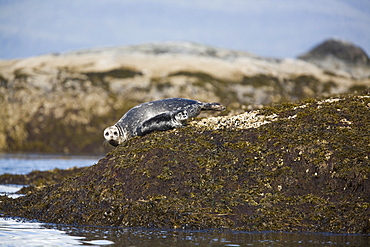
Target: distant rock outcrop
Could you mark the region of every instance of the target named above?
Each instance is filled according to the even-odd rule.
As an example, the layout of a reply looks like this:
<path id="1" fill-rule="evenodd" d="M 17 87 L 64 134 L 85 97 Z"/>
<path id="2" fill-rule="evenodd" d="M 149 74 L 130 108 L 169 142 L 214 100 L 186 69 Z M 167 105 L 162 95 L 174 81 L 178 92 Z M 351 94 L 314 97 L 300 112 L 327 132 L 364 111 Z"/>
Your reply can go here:
<path id="1" fill-rule="evenodd" d="M 370 77 L 355 77 L 351 74 L 340 70 L 330 71 L 299 59 L 273 59 L 260 57 L 246 52 L 227 50 L 197 44 L 180 42 L 169 42 L 158 44 L 150 44 L 89 50 L 72 52 L 57 55 L 53 54 L 17 60 L 0 61 L 0 104 L 2 108 L 0 112 L 0 151 L 7 152 L 26 151 L 30 152 L 101 153 L 107 151 L 103 146 L 102 130 L 116 121 L 131 107 L 142 102 L 172 97 L 181 97 L 221 103 L 231 111 L 257 107 L 267 104 L 286 101 L 291 101 L 340 93 L 363 90 L 370 86 Z"/>
<path id="2" fill-rule="evenodd" d="M 349 73 L 353 76 L 357 78 L 366 78 L 370 77 L 370 59 L 364 50 L 360 47 L 354 44 L 347 41 L 335 39 L 329 39 L 313 48 L 312 50 L 305 54 L 300 56 L 299 58 L 304 60 L 315 64 L 323 68 L 334 72 L 338 70 L 342 70 Z"/>

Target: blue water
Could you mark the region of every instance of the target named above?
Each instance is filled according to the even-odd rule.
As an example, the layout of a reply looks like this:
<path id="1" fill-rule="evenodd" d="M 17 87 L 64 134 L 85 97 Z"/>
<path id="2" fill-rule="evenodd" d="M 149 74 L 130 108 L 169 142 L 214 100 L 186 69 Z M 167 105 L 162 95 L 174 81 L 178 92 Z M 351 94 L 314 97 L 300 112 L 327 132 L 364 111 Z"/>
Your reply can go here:
<path id="1" fill-rule="evenodd" d="M 56 168 L 65 169 L 73 167 L 79 167 L 90 166 L 98 162 L 101 157 L 97 156 L 78 156 L 56 155 L 27 154 L 0 154 L 0 174 L 8 173 L 13 174 L 26 174 L 36 170 L 42 171 L 49 170 Z"/>
<path id="2" fill-rule="evenodd" d="M 79 246 L 83 245 L 90 246 L 174 246 L 178 247 L 183 246 L 294 246 L 313 246 L 370 246 L 370 235 L 328 234 L 268 232 L 192 231 L 157 229 L 115 228 L 59 225 L 25 220 L 0 217 L 0 246 Z M 26 174 L 34 170 L 48 170 L 56 168 L 64 169 L 74 167 L 80 167 L 94 165 L 101 157 L 51 155 L 23 154 L 14 155 L 6 154 L 0 154 L 0 174 L 6 173 L 15 174 Z M 15 192 L 20 189 L 21 185 L 0 185 L 0 192 L 5 193 L 13 198 L 19 196 Z"/>

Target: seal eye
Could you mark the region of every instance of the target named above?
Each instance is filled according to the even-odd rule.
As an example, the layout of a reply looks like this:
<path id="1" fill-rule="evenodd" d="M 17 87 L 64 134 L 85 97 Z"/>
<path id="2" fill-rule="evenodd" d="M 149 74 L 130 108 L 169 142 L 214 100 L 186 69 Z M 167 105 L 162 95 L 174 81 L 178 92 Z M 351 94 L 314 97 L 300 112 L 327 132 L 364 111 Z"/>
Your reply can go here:
<path id="1" fill-rule="evenodd" d="M 105 136 L 109 136 L 109 133 L 107 132 L 106 131 Z"/>
<path id="2" fill-rule="evenodd" d="M 115 130 L 114 135 L 118 135 L 118 131 L 117 133 Z"/>

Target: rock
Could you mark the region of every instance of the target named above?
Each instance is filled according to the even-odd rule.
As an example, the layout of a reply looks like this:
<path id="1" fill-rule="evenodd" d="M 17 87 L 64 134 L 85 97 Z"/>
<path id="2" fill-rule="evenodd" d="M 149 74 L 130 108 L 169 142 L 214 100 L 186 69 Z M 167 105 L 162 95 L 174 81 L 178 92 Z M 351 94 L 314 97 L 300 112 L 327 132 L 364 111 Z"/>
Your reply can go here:
<path id="1" fill-rule="evenodd" d="M 0 103 L 2 107 L 0 114 L 0 151 L 5 152 L 91 153 L 100 154 L 109 150 L 102 145 L 103 141 L 102 130 L 114 123 L 130 108 L 142 102 L 172 97 L 181 97 L 213 102 L 219 102 L 228 107 L 229 114 L 242 108 L 254 109 L 266 104 L 300 100 L 312 97 L 327 96 L 333 94 L 365 90 L 370 84 L 370 78 L 354 78 L 351 74 L 341 71 L 328 72 L 311 63 L 296 59 L 278 59 L 264 58 L 244 52 L 211 47 L 198 44 L 179 42 L 166 43 L 76 51 L 57 55 L 53 54 L 17 60 L 0 61 Z"/>
<path id="2" fill-rule="evenodd" d="M 5 216 L 23 217 L 40 221 L 65 224 L 128 227 L 143 227 L 193 229 L 228 229 L 252 231 L 302 231 L 370 234 L 370 190 L 369 132 L 370 124 L 370 90 L 362 93 L 294 103 L 283 103 L 265 107 L 257 111 L 248 111 L 239 115 L 215 117 L 192 122 L 188 127 L 164 132 L 154 132 L 143 137 L 134 138 L 110 152 L 95 165 L 87 168 L 78 175 L 67 179 L 62 182 L 14 199 L 3 197 L 0 203 L 0 213 Z"/>
<path id="3" fill-rule="evenodd" d="M 370 65 L 370 60 L 368 56 L 364 50 L 360 47 L 352 43 L 342 40 L 334 39 L 330 39 L 317 46 L 307 53 L 300 58 L 324 58 L 331 55 L 337 58 L 352 64 Z"/>
<path id="4" fill-rule="evenodd" d="M 66 169 L 60 169 L 56 168 L 52 170 L 44 171 L 39 171 L 35 170 L 25 175 L 13 174 L 8 174 L 8 173 L 0 175 L 0 184 L 13 184 L 22 185 L 43 186 L 62 182 L 65 179 L 70 176 L 74 176 L 86 169 L 85 167 L 73 167 Z"/>
<path id="5" fill-rule="evenodd" d="M 306 54 L 300 56 L 299 58 L 304 60 L 315 64 L 322 68 L 330 71 L 334 74 L 338 69 L 351 74 L 355 78 L 370 78 L 370 59 L 364 50 L 360 47 L 350 42 L 342 40 L 334 39 L 329 39 L 318 45 Z"/>

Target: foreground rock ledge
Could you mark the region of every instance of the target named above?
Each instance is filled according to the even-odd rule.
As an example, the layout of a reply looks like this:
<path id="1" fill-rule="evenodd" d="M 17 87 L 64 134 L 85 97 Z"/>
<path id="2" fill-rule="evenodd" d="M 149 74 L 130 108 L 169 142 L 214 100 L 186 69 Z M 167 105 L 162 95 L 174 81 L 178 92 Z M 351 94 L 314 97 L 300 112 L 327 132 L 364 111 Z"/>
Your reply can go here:
<path id="1" fill-rule="evenodd" d="M 95 165 L 85 170 L 76 176 L 16 199 L 2 197 L 0 208 L 3 216 L 18 216 L 47 222 L 83 225 L 196 229 L 221 228 L 252 231 L 257 230 L 308 231 L 370 234 L 370 161 L 370 95 L 367 91 L 361 94 L 338 97 L 324 100 L 313 100 L 297 104 L 282 104 L 262 109 L 258 114 L 252 113 L 230 117 L 210 118 L 178 130 L 153 133 L 141 138 L 135 138 L 109 153 Z"/>

